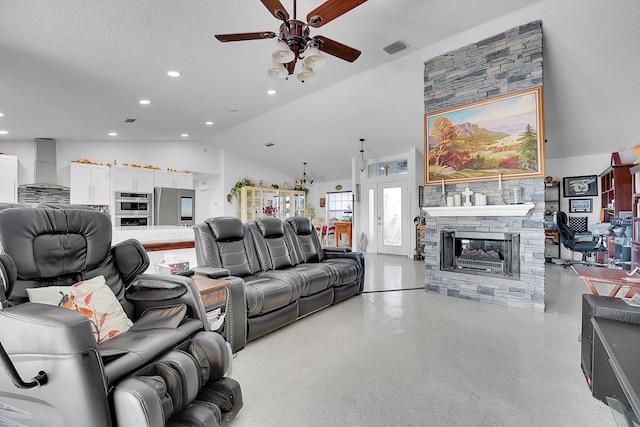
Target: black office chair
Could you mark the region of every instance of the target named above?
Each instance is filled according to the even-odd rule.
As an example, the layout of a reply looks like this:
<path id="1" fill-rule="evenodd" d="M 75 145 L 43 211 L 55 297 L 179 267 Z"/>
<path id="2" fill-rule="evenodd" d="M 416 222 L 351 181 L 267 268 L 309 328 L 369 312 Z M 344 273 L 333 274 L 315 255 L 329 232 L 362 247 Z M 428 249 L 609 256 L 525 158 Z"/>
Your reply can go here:
<path id="1" fill-rule="evenodd" d="M 587 257 L 589 253 L 606 250 L 600 239 L 595 239 L 594 236 L 589 233 L 578 233 L 569 226 L 567 214 L 560 211 L 554 213 L 554 221 L 556 228 L 560 235 L 560 239 L 563 245 L 569 250 L 582 253 L 582 259 L 580 263 L 587 264 L 594 264 L 587 261 Z"/>

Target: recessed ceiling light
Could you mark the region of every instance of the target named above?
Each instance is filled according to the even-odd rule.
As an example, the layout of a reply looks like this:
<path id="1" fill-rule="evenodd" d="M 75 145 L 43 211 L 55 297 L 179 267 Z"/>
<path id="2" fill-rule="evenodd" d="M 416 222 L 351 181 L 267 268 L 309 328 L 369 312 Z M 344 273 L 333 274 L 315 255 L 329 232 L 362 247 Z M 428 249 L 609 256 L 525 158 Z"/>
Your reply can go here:
<path id="1" fill-rule="evenodd" d="M 143 105 L 147 105 L 150 104 L 150 101 L 145 99 L 141 100 L 138 102 Z"/>
<path id="2" fill-rule="evenodd" d="M 5 135 L 9 133 L 8 131 L 4 130 L 0 130 L 0 134 L 3 135 Z"/>
<path id="3" fill-rule="evenodd" d="M 111 136 L 116 136 L 119 135 L 115 132 L 109 132 L 108 135 Z"/>
<path id="4" fill-rule="evenodd" d="M 205 124 L 209 126 L 213 125 L 214 123 L 211 121 L 207 121 Z"/>
<path id="5" fill-rule="evenodd" d="M 181 136 L 186 138 L 186 137 L 190 136 L 186 133 L 183 133 Z"/>
<path id="6" fill-rule="evenodd" d="M 173 77 L 177 77 L 181 76 L 181 73 L 177 71 L 168 71 L 167 74 L 168 76 Z"/>
<path id="7" fill-rule="evenodd" d="M 2 113 L 0 113 L 0 117 L 3 117 L 5 115 Z"/>
<path id="8" fill-rule="evenodd" d="M 271 95 L 275 95 L 276 94 L 276 90 L 272 89 L 271 89 L 267 91 L 267 94 Z"/>

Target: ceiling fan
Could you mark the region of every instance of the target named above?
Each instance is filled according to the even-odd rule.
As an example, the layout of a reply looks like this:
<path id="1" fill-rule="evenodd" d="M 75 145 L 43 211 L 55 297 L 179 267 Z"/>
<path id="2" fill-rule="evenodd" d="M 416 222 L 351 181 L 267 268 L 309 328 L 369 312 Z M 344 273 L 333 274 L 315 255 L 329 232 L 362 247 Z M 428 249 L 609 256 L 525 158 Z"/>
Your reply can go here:
<path id="1" fill-rule="evenodd" d="M 320 52 L 321 51 L 349 62 L 355 61 L 360 55 L 360 51 L 320 35 L 311 37 L 310 32 L 310 27 L 317 28 L 337 18 L 368 0 L 328 0 L 309 13 L 306 18 L 307 23 L 297 20 L 297 1 L 293 0 L 293 16 L 292 20 L 279 0 L 261 0 L 265 7 L 278 19 L 283 21 L 277 34 L 272 31 L 214 35 L 220 42 L 230 42 L 261 39 L 268 39 L 278 37 L 278 42 L 272 56 L 274 62 L 268 73 L 274 78 L 285 78 L 294 73 L 295 66 L 298 59 L 303 60 L 303 68 L 297 77 L 302 82 L 315 80 L 314 67 L 318 67 L 324 64 L 325 59 Z"/>

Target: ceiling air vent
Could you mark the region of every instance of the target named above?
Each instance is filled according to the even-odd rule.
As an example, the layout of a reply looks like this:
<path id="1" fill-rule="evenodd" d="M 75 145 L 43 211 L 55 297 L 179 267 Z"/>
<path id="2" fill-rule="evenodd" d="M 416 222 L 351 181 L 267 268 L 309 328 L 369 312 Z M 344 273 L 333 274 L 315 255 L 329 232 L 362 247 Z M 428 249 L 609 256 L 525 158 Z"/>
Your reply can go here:
<path id="1" fill-rule="evenodd" d="M 384 51 L 389 54 L 393 54 L 405 49 L 409 46 L 408 45 L 404 40 L 401 39 L 383 48 Z"/>
<path id="2" fill-rule="evenodd" d="M 125 123 L 132 123 L 136 121 L 136 119 L 128 118 L 126 120 L 125 118 Z"/>
<path id="3" fill-rule="evenodd" d="M 275 145 L 273 142 L 268 142 L 264 144 L 266 147 L 271 147 Z"/>

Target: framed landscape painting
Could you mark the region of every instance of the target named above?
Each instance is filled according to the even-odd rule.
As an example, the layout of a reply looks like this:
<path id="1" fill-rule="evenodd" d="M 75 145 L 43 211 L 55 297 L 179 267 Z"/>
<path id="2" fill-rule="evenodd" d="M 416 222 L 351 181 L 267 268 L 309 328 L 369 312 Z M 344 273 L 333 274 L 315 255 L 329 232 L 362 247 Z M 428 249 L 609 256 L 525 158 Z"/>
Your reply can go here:
<path id="1" fill-rule="evenodd" d="M 425 114 L 424 118 L 425 134 L 425 185 L 440 184 L 443 180 L 448 183 L 470 181 L 480 181 L 537 177 L 544 177 L 544 145 L 542 103 L 542 87 L 530 89 L 438 112 Z"/>

